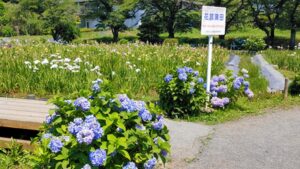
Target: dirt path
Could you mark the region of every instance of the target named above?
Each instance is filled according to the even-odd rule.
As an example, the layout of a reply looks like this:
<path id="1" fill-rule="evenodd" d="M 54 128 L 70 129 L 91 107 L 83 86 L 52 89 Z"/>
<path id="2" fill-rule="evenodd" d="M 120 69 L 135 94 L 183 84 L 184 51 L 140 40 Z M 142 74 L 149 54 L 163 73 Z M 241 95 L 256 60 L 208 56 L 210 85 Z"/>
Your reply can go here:
<path id="1" fill-rule="evenodd" d="M 215 131 L 207 146 L 205 146 L 203 152 L 199 154 L 195 160 L 187 164 L 181 168 L 194 169 L 300 169 L 300 107 L 296 107 L 288 110 L 274 110 L 269 113 L 264 115 L 246 118 L 241 120 L 216 126 Z"/>

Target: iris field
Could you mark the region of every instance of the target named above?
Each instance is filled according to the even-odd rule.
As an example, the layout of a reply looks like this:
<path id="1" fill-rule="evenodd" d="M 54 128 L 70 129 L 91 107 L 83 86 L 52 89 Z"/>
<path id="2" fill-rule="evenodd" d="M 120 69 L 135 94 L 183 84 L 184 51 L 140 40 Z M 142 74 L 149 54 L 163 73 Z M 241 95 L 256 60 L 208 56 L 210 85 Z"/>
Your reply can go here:
<path id="1" fill-rule="evenodd" d="M 194 68 L 200 72 L 200 76 L 205 77 L 207 65 L 206 56 L 207 50 L 204 48 L 193 48 L 186 46 L 159 46 L 135 43 L 126 45 L 114 44 L 81 44 L 65 45 L 49 43 L 25 42 L 16 42 L 11 46 L 0 49 L 0 94 L 3 96 L 10 96 L 23 97 L 29 94 L 34 94 L 39 97 L 44 97 L 48 98 L 54 95 L 65 95 L 81 89 L 90 89 L 90 82 L 97 78 L 108 79 L 112 84 L 111 88 L 117 93 L 127 93 L 135 98 L 150 100 L 157 99 L 157 95 L 156 90 L 159 84 L 163 81 L 163 77 L 169 72 L 180 66 L 189 66 Z M 224 64 L 227 59 L 228 51 L 218 47 L 214 48 L 214 57 L 212 74 L 218 74 L 224 70 Z"/>

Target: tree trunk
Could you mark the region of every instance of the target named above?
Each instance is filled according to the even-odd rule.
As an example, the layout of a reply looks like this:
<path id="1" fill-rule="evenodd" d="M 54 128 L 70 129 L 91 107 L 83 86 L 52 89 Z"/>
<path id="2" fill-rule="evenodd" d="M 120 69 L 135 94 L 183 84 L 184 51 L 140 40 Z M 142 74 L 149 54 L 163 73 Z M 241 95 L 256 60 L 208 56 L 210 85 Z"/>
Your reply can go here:
<path id="1" fill-rule="evenodd" d="M 294 50 L 295 49 L 296 41 L 296 25 L 293 25 L 291 29 L 290 37 L 289 48 L 290 50 Z"/>
<path id="2" fill-rule="evenodd" d="M 174 26 L 168 26 L 168 34 L 169 34 L 168 38 L 174 38 L 175 36 L 175 31 L 173 27 Z"/>
<path id="3" fill-rule="evenodd" d="M 274 47 L 275 33 L 275 26 L 273 27 L 271 27 L 270 36 L 269 40 L 270 38 L 270 44 L 273 48 Z"/>
<path id="4" fill-rule="evenodd" d="M 112 29 L 113 39 L 114 42 L 118 42 L 119 38 L 118 40 L 119 33 L 119 30 L 116 28 L 110 28 Z"/>
<path id="5" fill-rule="evenodd" d="M 225 35 L 219 35 L 219 39 L 221 40 L 225 40 Z"/>

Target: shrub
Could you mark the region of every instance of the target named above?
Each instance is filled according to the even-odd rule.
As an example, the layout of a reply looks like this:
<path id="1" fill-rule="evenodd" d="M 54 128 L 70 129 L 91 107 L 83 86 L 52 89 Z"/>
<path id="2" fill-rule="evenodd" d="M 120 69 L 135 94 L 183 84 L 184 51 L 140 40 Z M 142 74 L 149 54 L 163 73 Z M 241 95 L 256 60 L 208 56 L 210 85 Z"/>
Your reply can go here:
<path id="1" fill-rule="evenodd" d="M 164 40 L 163 44 L 166 45 L 173 46 L 177 46 L 179 44 L 179 40 L 175 38 L 168 38 Z"/>
<path id="2" fill-rule="evenodd" d="M 0 34 L 1 36 L 8 37 L 15 36 L 16 34 L 15 30 L 13 29 L 14 28 L 8 25 L 7 25 L 3 27 L 1 27 Z"/>
<path id="3" fill-rule="evenodd" d="M 121 44 L 128 44 L 130 42 L 126 39 L 121 39 L 121 41 L 120 39 L 118 43 Z"/>
<path id="4" fill-rule="evenodd" d="M 299 95 L 300 97 L 300 73 L 299 76 L 298 74 L 290 85 L 289 90 L 291 95 Z"/>
<path id="5" fill-rule="evenodd" d="M 74 24 L 66 22 L 61 22 L 57 24 L 56 24 L 52 30 L 51 32 L 52 32 L 53 39 L 56 41 L 61 41 L 65 43 L 68 43 L 72 41 L 78 37 L 79 37 L 80 33 L 79 29 Z"/>
<path id="6" fill-rule="evenodd" d="M 251 38 L 248 38 L 243 46 L 246 50 L 253 52 L 256 52 L 262 50 L 266 47 L 266 44 L 264 40 L 259 38 L 249 37 Z"/>
<path id="7" fill-rule="evenodd" d="M 236 38 L 238 39 L 234 39 L 231 44 L 230 47 L 231 49 L 235 50 L 239 50 L 244 49 L 244 46 L 246 42 L 246 40 L 241 38 Z"/>
<path id="8" fill-rule="evenodd" d="M 77 168 L 93 166 L 95 168 L 103 167 L 104 168 L 125 168 L 129 166 L 135 166 L 139 168 L 153 168 L 158 159 L 162 159 L 166 163 L 166 156 L 170 149 L 168 130 L 164 124 L 162 116 L 154 112 L 158 111 L 152 103 L 147 104 L 141 101 L 135 101 L 128 98 L 127 95 L 118 95 L 115 98 L 112 93 L 105 90 L 107 85 L 100 85 L 103 82 L 99 79 L 93 82 L 91 92 L 84 91 L 76 95 L 75 99 L 71 100 L 63 98 L 56 98 L 53 102 L 57 107 L 54 113 L 47 117 L 44 125 L 44 129 L 40 134 L 40 146 L 37 152 L 36 164 L 42 168 Z"/>
<path id="9" fill-rule="evenodd" d="M 244 79 L 249 77 L 247 70 L 243 69 L 242 72 L 243 76 L 236 76 L 236 77 L 228 75 L 231 78 L 227 78 L 225 75 L 213 76 L 211 83 L 211 88 L 210 93 L 206 94 L 206 84 L 203 78 L 199 77 L 199 72 L 192 69 L 188 67 L 182 67 L 184 68 L 179 68 L 171 74 L 166 75 L 164 79 L 164 83 L 161 84 L 159 88 L 160 101 L 160 105 L 167 115 L 172 118 L 185 117 L 199 113 L 203 111 L 206 103 L 207 97 L 209 94 L 211 97 L 210 102 L 207 104 L 214 108 L 224 108 L 231 103 L 235 103 L 237 99 L 242 93 L 246 94 L 250 99 L 254 96 L 253 92 L 249 89 L 250 83 Z"/>

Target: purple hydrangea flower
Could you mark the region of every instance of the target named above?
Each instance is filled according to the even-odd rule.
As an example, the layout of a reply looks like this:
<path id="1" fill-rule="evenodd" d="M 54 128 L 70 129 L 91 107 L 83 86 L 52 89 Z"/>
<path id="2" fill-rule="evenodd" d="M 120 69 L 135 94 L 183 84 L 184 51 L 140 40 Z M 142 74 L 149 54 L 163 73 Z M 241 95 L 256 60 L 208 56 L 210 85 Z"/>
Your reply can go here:
<path id="1" fill-rule="evenodd" d="M 122 169 L 138 169 L 135 163 L 133 162 L 128 162 L 124 167 L 123 165 Z"/>
<path id="2" fill-rule="evenodd" d="M 74 103 L 74 107 L 75 105 L 76 109 L 79 109 L 83 111 L 88 111 L 90 108 L 90 102 L 85 98 L 83 97 L 79 97 L 81 98 L 76 99 Z"/>
<path id="3" fill-rule="evenodd" d="M 137 111 L 142 111 L 140 110 L 146 109 L 146 103 L 143 101 L 135 101 L 135 106 Z"/>
<path id="4" fill-rule="evenodd" d="M 220 85 L 217 89 L 216 91 L 219 93 L 226 93 L 227 91 L 227 85 Z"/>
<path id="5" fill-rule="evenodd" d="M 186 81 L 188 77 L 186 73 L 180 73 L 178 76 L 179 80 L 184 81 Z"/>
<path id="6" fill-rule="evenodd" d="M 244 91 L 245 93 L 248 97 L 249 98 L 253 98 L 254 96 L 254 94 L 249 88 Z"/>
<path id="7" fill-rule="evenodd" d="M 77 133 L 76 136 L 77 140 L 80 144 L 84 143 L 88 145 L 91 144 L 95 136 L 93 131 L 88 129 L 83 129 Z"/>
<path id="8" fill-rule="evenodd" d="M 248 81 L 244 81 L 243 83 L 245 87 L 245 88 L 249 88 L 250 84 Z"/>
<path id="9" fill-rule="evenodd" d="M 199 71 L 194 71 L 193 74 L 195 77 L 199 76 Z"/>
<path id="10" fill-rule="evenodd" d="M 204 81 L 204 79 L 200 77 L 200 78 L 197 79 L 198 84 L 199 83 L 203 83 Z"/>
<path id="11" fill-rule="evenodd" d="M 222 99 L 222 100 L 225 106 L 226 105 L 230 103 L 230 99 L 226 97 Z"/>
<path id="12" fill-rule="evenodd" d="M 211 94 L 213 97 L 217 97 L 218 93 L 216 91 L 212 91 L 214 92 L 211 92 Z"/>
<path id="13" fill-rule="evenodd" d="M 90 152 L 89 156 L 90 162 L 91 160 L 92 165 L 98 167 L 103 165 L 106 160 L 106 151 L 101 149 L 98 149 L 92 152 Z"/>
<path id="14" fill-rule="evenodd" d="M 129 99 L 127 95 L 125 94 L 121 94 L 123 95 L 118 95 L 118 98 L 121 103 L 121 110 L 123 111 L 132 112 L 136 111 L 136 104 L 133 100 Z"/>
<path id="15" fill-rule="evenodd" d="M 145 126 L 136 124 L 135 127 L 136 129 L 141 130 L 142 130 L 142 131 L 146 129 Z"/>
<path id="16" fill-rule="evenodd" d="M 82 125 L 83 121 L 81 118 L 78 118 L 74 119 L 74 121 L 70 123 L 68 127 L 68 131 L 72 134 L 75 135 L 82 129 Z"/>
<path id="17" fill-rule="evenodd" d="M 91 166 L 89 164 L 85 164 L 81 169 L 91 169 Z"/>
<path id="18" fill-rule="evenodd" d="M 169 74 L 167 75 L 166 76 L 164 79 L 166 83 L 168 83 L 173 79 L 173 75 Z"/>
<path id="19" fill-rule="evenodd" d="M 51 152 L 56 153 L 60 152 L 62 147 L 63 147 L 63 144 L 61 140 L 57 138 L 52 138 L 49 144 L 48 145 L 49 149 L 50 147 Z"/>
<path id="20" fill-rule="evenodd" d="M 52 134 L 50 133 L 45 133 L 44 135 L 43 133 L 42 139 L 47 139 L 52 138 Z"/>
<path id="21" fill-rule="evenodd" d="M 153 169 L 155 166 L 157 162 L 156 158 L 153 157 L 153 158 L 149 160 L 145 163 L 144 164 L 144 168 L 147 169 Z"/>
<path id="22" fill-rule="evenodd" d="M 95 92 L 99 92 L 101 89 L 99 85 L 99 84 L 96 83 L 92 85 L 92 91 Z"/>
<path id="23" fill-rule="evenodd" d="M 53 113 L 52 115 L 48 115 L 46 118 L 45 123 L 49 125 L 50 124 L 51 124 L 54 119 L 58 116 L 56 113 L 57 112 Z"/>
<path id="24" fill-rule="evenodd" d="M 186 67 L 185 65 L 184 69 L 186 73 L 192 73 L 193 71 L 193 69 L 189 67 Z"/>
<path id="25" fill-rule="evenodd" d="M 169 153 L 165 150 L 161 150 L 161 153 L 165 158 L 168 154 Z"/>
<path id="26" fill-rule="evenodd" d="M 221 99 L 217 97 L 212 97 L 211 102 L 212 106 L 215 107 L 220 107 L 221 108 L 225 106 L 227 104 L 225 104 L 228 100 L 227 99 L 225 100 Z"/>
<path id="27" fill-rule="evenodd" d="M 141 117 L 144 122 L 149 121 L 153 120 L 152 119 L 152 116 L 150 112 L 148 110 L 144 109 L 140 111 L 138 115 L 140 116 L 138 117 Z"/>
<path id="28" fill-rule="evenodd" d="M 72 100 L 65 100 L 64 102 L 68 104 L 72 104 Z"/>
<path id="29" fill-rule="evenodd" d="M 152 123 L 153 128 L 156 130 L 162 130 L 164 126 L 163 116 L 162 118 L 162 116 L 158 116 L 157 120 L 159 121 Z"/>
<path id="30" fill-rule="evenodd" d="M 186 70 L 183 68 L 178 68 L 177 71 L 178 74 L 181 74 L 186 73 Z"/>
<path id="31" fill-rule="evenodd" d="M 217 76 L 213 76 L 212 78 L 212 82 L 219 82 L 219 77 Z"/>
<path id="32" fill-rule="evenodd" d="M 226 76 L 222 74 L 220 76 L 219 74 L 219 78 L 218 76 L 220 82 L 225 82 L 226 80 Z"/>
<path id="33" fill-rule="evenodd" d="M 194 94 L 196 90 L 194 89 L 196 88 L 191 88 L 189 92 L 191 93 L 189 94 Z"/>

